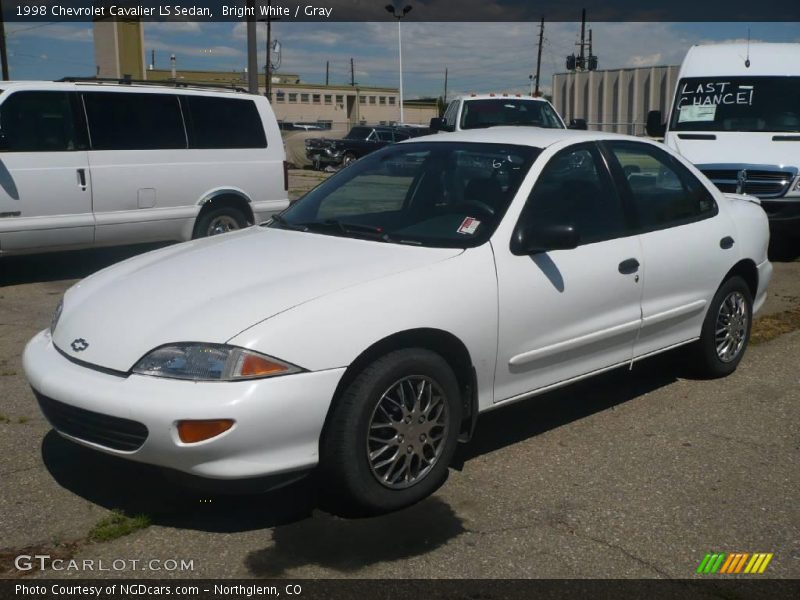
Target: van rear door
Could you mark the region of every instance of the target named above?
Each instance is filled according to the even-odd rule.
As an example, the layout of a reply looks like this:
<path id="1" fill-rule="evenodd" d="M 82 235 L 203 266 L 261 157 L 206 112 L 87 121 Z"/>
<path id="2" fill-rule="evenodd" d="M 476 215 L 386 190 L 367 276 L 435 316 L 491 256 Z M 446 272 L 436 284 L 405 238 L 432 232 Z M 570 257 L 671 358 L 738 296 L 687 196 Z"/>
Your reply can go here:
<path id="1" fill-rule="evenodd" d="M 94 222 L 85 123 L 79 108 L 77 95 L 71 92 L 21 90 L 6 95 L 0 106 L 0 251 L 15 251 L 41 248 L 91 245 L 94 240 Z"/>

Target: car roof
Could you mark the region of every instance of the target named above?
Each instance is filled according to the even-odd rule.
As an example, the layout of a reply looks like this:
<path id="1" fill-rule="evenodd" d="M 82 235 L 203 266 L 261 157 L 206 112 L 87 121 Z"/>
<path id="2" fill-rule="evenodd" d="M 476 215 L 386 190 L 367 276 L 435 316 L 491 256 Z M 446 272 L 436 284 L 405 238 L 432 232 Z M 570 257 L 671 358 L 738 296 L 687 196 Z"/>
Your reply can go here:
<path id="1" fill-rule="evenodd" d="M 583 141 L 594 141 L 608 139 L 637 141 L 641 142 L 648 140 L 632 136 L 610 133 L 580 130 L 556 129 L 522 126 L 496 126 L 483 129 L 473 129 L 447 133 L 442 133 L 414 138 L 414 142 L 422 141 L 429 142 L 459 142 L 492 143 L 522 145 L 540 148 L 544 148 L 560 141 L 570 141 L 575 143 Z"/>
<path id="2" fill-rule="evenodd" d="M 547 102 L 546 98 L 539 96 L 531 96 L 527 94 L 507 93 L 487 93 L 483 94 L 476 94 L 464 95 L 459 97 L 460 100 L 509 100 L 513 99 L 518 100 L 523 100 L 539 102 Z"/>

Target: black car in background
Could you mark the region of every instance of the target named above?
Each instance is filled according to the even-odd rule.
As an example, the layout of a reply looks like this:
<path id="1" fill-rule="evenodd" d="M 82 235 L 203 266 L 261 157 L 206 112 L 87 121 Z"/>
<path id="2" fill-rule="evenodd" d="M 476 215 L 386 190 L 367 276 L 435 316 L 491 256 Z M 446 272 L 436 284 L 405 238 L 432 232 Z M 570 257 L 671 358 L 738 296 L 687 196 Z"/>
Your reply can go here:
<path id="1" fill-rule="evenodd" d="M 312 138 L 305 141 L 306 155 L 314 167 L 319 170 L 329 167 L 346 167 L 354 161 L 374 151 L 391 144 L 430 133 L 430 129 L 423 127 L 401 126 L 373 126 L 359 125 L 352 128 L 344 138 L 337 139 Z"/>

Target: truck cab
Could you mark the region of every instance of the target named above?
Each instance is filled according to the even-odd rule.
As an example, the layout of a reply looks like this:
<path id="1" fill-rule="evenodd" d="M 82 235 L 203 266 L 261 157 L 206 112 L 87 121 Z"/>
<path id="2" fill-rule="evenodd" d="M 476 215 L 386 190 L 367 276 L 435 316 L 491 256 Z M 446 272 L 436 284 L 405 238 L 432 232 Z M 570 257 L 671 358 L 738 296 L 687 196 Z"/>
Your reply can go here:
<path id="1" fill-rule="evenodd" d="M 459 97 L 451 101 L 442 118 L 431 119 L 430 128 L 434 131 L 455 131 L 513 125 L 558 129 L 567 128 L 563 120 L 552 105 L 544 98 L 519 94 L 493 94 L 475 94 Z M 578 119 L 569 128 L 586 129 L 585 121 Z"/>
<path id="2" fill-rule="evenodd" d="M 744 193 L 758 197 L 769 217 L 774 238 L 800 237 L 800 44 L 735 43 L 691 47 L 683 62 L 669 116 L 664 124 L 658 110 L 648 114 L 648 135 L 663 138 L 666 145 L 677 151 L 693 163 L 722 191 Z"/>

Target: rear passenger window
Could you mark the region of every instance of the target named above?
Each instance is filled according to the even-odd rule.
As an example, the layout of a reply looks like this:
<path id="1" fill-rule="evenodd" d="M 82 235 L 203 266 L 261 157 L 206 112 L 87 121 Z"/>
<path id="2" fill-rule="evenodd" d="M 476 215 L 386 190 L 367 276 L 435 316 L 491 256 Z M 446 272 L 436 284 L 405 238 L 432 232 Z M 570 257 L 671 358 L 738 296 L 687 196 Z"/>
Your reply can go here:
<path id="1" fill-rule="evenodd" d="M 582 144 L 563 150 L 550 159 L 538 179 L 520 219 L 524 223 L 547 225 L 573 225 L 580 236 L 581 245 L 622 237 L 629 233 L 623 208 L 597 148 L 593 145 Z"/>
<path id="2" fill-rule="evenodd" d="M 209 97 L 186 95 L 183 98 L 189 132 L 190 148 L 202 149 L 266 148 L 267 144 L 263 126 L 257 107 L 252 100 L 232 98 Z"/>
<path id="3" fill-rule="evenodd" d="M 8 97 L 0 108 L 0 130 L 2 134 L 2 149 L 8 152 L 55 152 L 85 149 L 85 143 L 81 142 L 77 134 L 69 94 L 64 92 L 17 92 Z"/>
<path id="4" fill-rule="evenodd" d="M 168 94 L 153 94 L 101 92 L 83 93 L 88 119 L 92 150 L 142 150 L 186 148 L 186 137 L 177 96 Z"/>
<path id="5" fill-rule="evenodd" d="M 689 223 L 715 215 L 718 209 L 710 193 L 692 173 L 667 153 L 653 146 L 632 142 L 612 142 L 607 144 L 619 163 L 628 184 L 641 231 L 650 231 Z"/>

